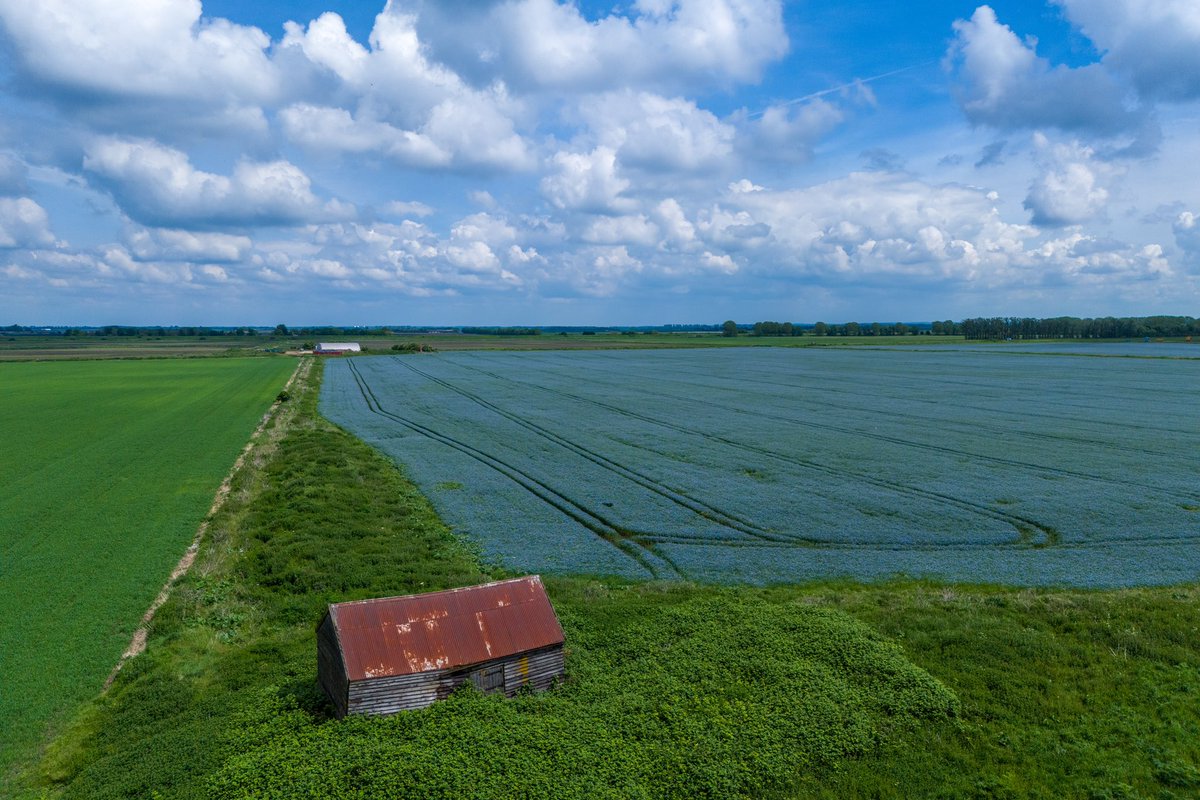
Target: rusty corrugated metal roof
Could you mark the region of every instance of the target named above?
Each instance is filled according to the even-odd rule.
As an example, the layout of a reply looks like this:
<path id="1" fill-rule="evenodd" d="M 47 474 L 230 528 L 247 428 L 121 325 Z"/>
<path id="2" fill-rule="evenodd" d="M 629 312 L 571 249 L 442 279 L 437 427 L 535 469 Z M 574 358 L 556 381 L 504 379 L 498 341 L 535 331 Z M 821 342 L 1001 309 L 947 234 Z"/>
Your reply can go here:
<path id="1" fill-rule="evenodd" d="M 331 604 L 329 610 L 343 653 L 347 677 L 351 681 L 461 667 L 564 642 L 562 630 L 539 576 L 535 575 L 469 587 L 413 595 Z"/>

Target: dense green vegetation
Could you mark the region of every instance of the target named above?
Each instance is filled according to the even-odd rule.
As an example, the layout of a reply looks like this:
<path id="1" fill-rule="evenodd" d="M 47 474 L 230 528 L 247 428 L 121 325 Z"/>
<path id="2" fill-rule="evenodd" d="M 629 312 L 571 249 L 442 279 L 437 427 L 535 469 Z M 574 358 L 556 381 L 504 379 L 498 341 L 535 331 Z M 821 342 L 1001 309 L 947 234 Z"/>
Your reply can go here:
<path id="1" fill-rule="evenodd" d="M 450 533 L 396 468 L 362 443 L 318 418 L 311 385 L 298 393 L 218 517 L 196 566 L 160 613 L 146 654 L 130 663 L 107 695 L 92 705 L 53 747 L 36 778 L 50 795 L 70 797 L 969 797 L 1188 797 L 1200 790 L 1200 643 L 1200 593 L 1194 588 L 1093 592 L 1031 591 L 900 582 L 740 589 L 563 577 L 547 581 L 569 641 L 567 683 L 550 693 L 507 700 L 467 691 L 429 709 L 385 719 L 332 720 L 315 684 L 314 625 L 329 601 L 462 585 L 491 575 Z"/>
<path id="2" fill-rule="evenodd" d="M 903 584 L 878 586 L 850 586 L 813 592 L 812 600 L 843 609 L 900 642 L 913 659 L 952 689 L 962 701 L 964 723 L 959 736 L 930 738 L 917 748 L 895 751 L 873 768 L 867 761 L 851 764 L 845 775 L 846 796 L 862 796 L 860 780 L 871 786 L 877 769 L 914 789 L 908 796 L 1002 798 L 1184 798 L 1200 796 L 1200 621 L 1200 590 L 1196 586 L 1104 592 L 1047 591 Z"/>
<path id="3" fill-rule="evenodd" d="M 46 724 L 96 692 L 129 641 L 135 625 L 194 536 L 219 484 L 296 363 L 285 359 L 212 359 L 0 365 L 0 418 L 5 419 L 0 459 L 0 702 L 0 776 L 37 741 Z"/>
<path id="4" fill-rule="evenodd" d="M 534 327 L 464 327 L 459 330 L 464 334 L 479 335 L 510 336 L 536 336 L 542 334 L 542 329 Z"/>
<path id="5" fill-rule="evenodd" d="M 1152 316 L 1148 317 L 1126 317 L 1078 318 L 1074 317 L 1036 318 L 1003 317 L 967 319 L 956 325 L 956 332 L 961 333 L 968 339 L 1104 339 L 1146 337 L 1188 337 L 1200 334 L 1200 319 L 1183 316 Z"/>
<path id="6" fill-rule="evenodd" d="M 954 323 L 939 321 L 931 324 L 882 323 L 878 322 L 866 323 L 850 322 L 843 324 L 829 324 L 821 321 L 810 325 L 789 322 L 761 321 L 754 323 L 750 331 L 751 336 L 767 336 L 784 337 L 809 335 L 814 336 L 868 336 L 955 335 Z"/>

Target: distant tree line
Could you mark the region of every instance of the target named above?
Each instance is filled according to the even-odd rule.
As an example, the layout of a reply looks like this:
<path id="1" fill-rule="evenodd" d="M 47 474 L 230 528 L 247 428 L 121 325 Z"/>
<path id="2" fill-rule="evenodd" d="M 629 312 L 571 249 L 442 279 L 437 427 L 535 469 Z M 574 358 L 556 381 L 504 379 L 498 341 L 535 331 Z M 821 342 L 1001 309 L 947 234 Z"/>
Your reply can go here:
<path id="1" fill-rule="evenodd" d="M 849 322 L 842 324 L 833 324 L 818 322 L 811 327 L 811 334 L 817 336 L 890 336 L 905 335 L 931 332 L 930 328 L 910 325 L 904 323 L 856 322 Z"/>
<path id="2" fill-rule="evenodd" d="M 803 329 L 794 323 L 788 322 L 763 321 L 754 323 L 752 330 L 752 336 L 798 336 L 803 334 Z"/>
<path id="3" fill-rule="evenodd" d="M 745 332 L 753 336 L 840 336 L 961 335 L 967 339 L 988 340 L 1053 338 L 1058 339 L 1109 339 L 1155 337 L 1178 337 L 1200 335 L 1200 319 L 1183 316 L 1152 316 L 1148 317 L 1112 317 L 1090 318 L 1065 317 L 1045 318 L 1011 317 L 972 318 L 961 321 L 942 320 L 918 324 L 867 322 L 828 323 L 820 321 L 813 324 L 767 321 L 755 322 L 752 327 L 739 325 L 730 319 L 722 327 L 723 335 L 732 337 Z"/>
<path id="4" fill-rule="evenodd" d="M 1149 337 L 1176 337 L 1200 334 L 1200 320 L 1183 316 L 1153 316 L 1149 317 L 1123 317 L 1081 318 L 1071 317 L 1037 318 L 1002 317 L 965 319 L 960 325 L 962 334 L 966 339 L 989 340 L 1054 338 L 1077 339 L 1099 339 Z"/>
<path id="5" fill-rule="evenodd" d="M 386 336 L 392 334 L 388 327 L 354 327 L 322 326 L 290 328 L 282 323 L 272 328 L 250 326 L 230 327 L 186 326 L 141 326 L 107 325 L 95 327 L 62 327 L 9 325 L 0 328 L 0 332 L 72 337 L 232 337 L 267 336 L 328 338 L 339 337 Z"/>
<path id="6" fill-rule="evenodd" d="M 507 336 L 532 336 L 541 335 L 542 331 L 540 328 L 530 327 L 463 327 L 458 329 L 464 334 Z"/>
<path id="7" fill-rule="evenodd" d="M 336 337 L 389 336 L 393 331 L 388 327 L 316 326 L 293 328 L 281 324 L 276 326 L 273 332 L 276 335 L 298 337 L 312 337 L 328 339 Z"/>
<path id="8" fill-rule="evenodd" d="M 960 326 L 952 321 L 938 321 L 922 325 L 901 323 L 859 322 L 850 322 L 839 324 L 820 322 L 811 325 L 787 322 L 763 321 L 754 323 L 748 332 L 753 336 L 781 336 L 785 337 L 811 335 L 816 336 L 892 336 L 918 334 L 931 335 L 953 335 L 961 332 Z M 741 327 L 732 321 L 726 321 L 722 332 L 727 336 L 736 336 Z"/>
<path id="9" fill-rule="evenodd" d="M 614 329 L 631 335 L 635 331 L 673 330 L 718 331 L 729 338 L 743 333 L 755 336 L 838 336 L 959 335 L 975 340 L 1034 339 L 1099 339 L 1181 337 L 1200 335 L 1200 320 L 1187 316 L 1149 316 L 1145 317 L 1051 318 L 1011 317 L 970 318 L 959 322 L 948 320 L 917 324 L 866 322 L 827 323 L 822 321 L 811 324 L 765 321 L 743 326 L 729 319 L 721 325 L 675 325 Z M 15 324 L 0 327 L 0 333 L 74 337 L 242 337 L 259 336 L 325 338 L 374 336 L 385 337 L 394 333 L 391 327 L 361 327 L 321 326 L 290 328 L 282 323 L 272 328 L 255 327 L 143 326 L 109 325 L 94 327 L 27 326 Z M 454 328 L 463 334 L 506 336 L 536 336 L 544 333 L 541 327 L 471 327 Z M 551 331 L 578 331 L 592 336 L 598 328 L 546 328 Z"/>
<path id="10" fill-rule="evenodd" d="M 218 328 L 191 326 L 129 326 L 108 325 L 95 328 L 66 328 L 61 331 L 61 335 L 69 337 L 100 336 L 105 337 L 192 337 L 256 336 L 267 332 L 253 327 Z"/>

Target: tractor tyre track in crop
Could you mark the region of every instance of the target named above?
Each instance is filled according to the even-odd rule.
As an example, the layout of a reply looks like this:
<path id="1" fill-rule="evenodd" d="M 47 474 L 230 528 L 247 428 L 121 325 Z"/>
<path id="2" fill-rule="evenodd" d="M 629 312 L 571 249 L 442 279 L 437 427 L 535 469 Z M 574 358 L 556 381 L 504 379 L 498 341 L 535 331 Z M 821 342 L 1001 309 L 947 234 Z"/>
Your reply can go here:
<path id="1" fill-rule="evenodd" d="M 511 480 L 531 494 L 601 538 L 634 560 L 654 577 L 662 577 L 663 572 L 672 572 L 679 577 L 685 577 L 678 567 L 645 541 L 653 534 L 631 531 L 615 524 L 599 513 L 573 500 L 552 487 L 514 466 L 457 439 L 385 410 L 351 358 L 346 363 L 369 410 L 375 414 L 391 420 L 419 434 L 472 458 Z"/>
<path id="2" fill-rule="evenodd" d="M 1017 413 L 1007 408 L 985 405 L 967 405 L 957 402 L 956 407 L 992 417 L 1031 418 L 1076 424 L 1080 422 L 1079 415 L 1057 414 L 1022 407 Z M 1003 435 L 1014 437 L 1026 437 L 1039 440 L 1066 441 L 1088 444 L 1102 444 L 1105 448 L 1154 457 L 1174 457 L 1175 454 L 1142 448 L 1117 445 L 1100 440 L 1024 431 L 1006 430 Z M 841 397 L 858 398 L 862 396 L 861 387 L 842 388 L 831 385 L 829 376 L 822 376 L 819 390 L 822 395 L 835 394 Z M 1175 429 L 1133 423 L 1125 420 L 1118 422 L 1104 422 L 1105 427 L 1115 427 L 1135 432 L 1176 433 Z M 901 418 L 924 422 L 928 417 L 854 405 L 841 407 L 891 418 Z M 815 389 L 804 385 L 754 377 L 754 385 L 776 386 L 792 390 Z M 707 390 L 728 391 L 727 387 L 709 383 L 672 377 L 672 381 L 684 386 L 691 386 Z M 906 395 L 906 401 L 937 407 L 945 401 Z M 527 361 L 539 360 L 552 369 L 556 363 L 540 353 L 539 356 L 527 356 Z M 955 385 L 974 387 L 978 384 L 956 380 Z M 1089 408 L 1086 404 L 1071 407 Z M 689 379 L 695 373 L 684 373 Z"/>
<path id="3" fill-rule="evenodd" d="M 915 441 L 894 436 L 874 433 L 853 428 L 799 419 L 792 417 L 713 403 L 707 403 L 731 414 L 737 414 L 790 424 L 802 427 L 881 441 L 928 452 L 938 452 L 1017 468 L 1023 471 L 1035 472 L 1099 482 L 1156 492 L 1190 501 L 1200 501 L 1200 494 L 1163 487 L 1151 487 L 1141 483 L 1058 467 L 1045 466 L 1003 457 L 977 453 L 956 448 Z M 710 385 L 697 382 L 678 381 L 682 384 L 711 389 Z M 1156 455 L 1147 451 L 1134 451 L 1144 455 Z"/>
<path id="4" fill-rule="evenodd" d="M 1081 435 L 1050 434 L 1034 431 L 1006 430 L 1002 432 L 1008 437 L 1089 446 L 1101 446 L 1106 449 L 1155 458 L 1174 457 L 1175 453 L 1141 447 L 1123 445 Z M 752 376 L 755 385 L 773 386 L 793 390 L 820 391 L 821 395 L 835 394 L 842 398 L 856 399 L 862 396 L 861 389 L 832 387 L 825 377 L 819 387 L 776 381 Z M 1019 412 L 982 406 L 966 405 L 955 402 L 955 407 L 986 415 L 992 418 L 1003 415 L 1015 419 L 1038 417 L 1064 422 L 1079 423 L 1079 418 L 1065 415 L 1056 415 L 1023 409 Z M 889 410 L 849 403 L 843 399 L 837 404 L 840 409 L 866 413 L 889 419 L 910 420 L 917 423 L 926 423 L 929 415 Z M 678 378 L 673 376 L 671 380 L 678 385 L 692 386 L 710 391 L 729 392 L 738 389 L 722 385 Z M 948 401 L 929 399 L 907 395 L 906 402 L 937 407 Z M 1144 432 L 1147 427 L 1122 423 L 1121 427 Z M 966 425 L 970 423 L 953 421 L 944 424 Z M 778 395 L 763 395 L 768 400 L 778 399 Z"/>
<path id="5" fill-rule="evenodd" d="M 710 522 L 762 541 L 795 541 L 790 537 L 786 537 L 739 516 L 693 498 L 682 491 L 665 485 L 644 474 L 610 459 L 533 422 L 498 406 L 447 381 L 436 377 L 396 357 L 396 361 L 413 372 L 497 414 L 545 439 L 570 451 L 614 474 L 660 496 Z M 820 543 L 812 539 L 811 544 Z"/>
<path id="6" fill-rule="evenodd" d="M 954 507 L 982 516 L 1002 521 L 1012 526 L 1019 536 L 1010 545 L 1041 547 L 1054 546 L 1062 541 L 1060 531 L 1029 518 L 991 508 L 987 505 L 941 493 L 888 480 L 866 473 L 827 466 L 814 461 L 776 452 L 766 448 L 741 442 L 722 436 L 702 432 L 596 400 L 538 384 L 515 380 L 477 367 L 467 367 L 497 379 L 528 386 L 575 401 L 597 406 L 619 415 L 660 426 L 690 436 L 697 436 L 737 449 L 749 452 L 843 480 L 848 476 L 867 484 L 889 491 L 922 499 L 933 503 Z"/>

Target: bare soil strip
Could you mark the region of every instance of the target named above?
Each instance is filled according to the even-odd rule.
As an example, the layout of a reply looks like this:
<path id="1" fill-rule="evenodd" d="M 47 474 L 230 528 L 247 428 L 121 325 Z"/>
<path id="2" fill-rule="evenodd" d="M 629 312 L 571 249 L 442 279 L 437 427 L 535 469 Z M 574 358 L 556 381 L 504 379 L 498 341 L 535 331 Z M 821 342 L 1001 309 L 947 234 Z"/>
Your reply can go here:
<path id="1" fill-rule="evenodd" d="M 243 449 L 215 493 L 214 499 L 206 516 L 201 522 L 191 543 L 154 600 L 143 615 L 130 643 L 106 680 L 103 689 L 107 691 L 126 662 L 144 651 L 151 624 L 157 611 L 169 598 L 172 588 L 190 569 L 208 529 L 210 521 L 227 499 L 234 477 L 243 466 L 267 425 L 279 409 L 282 401 L 276 400 L 265 413 Z M 283 388 L 283 392 L 288 392 L 297 380 L 311 368 L 311 360 L 302 358 Z"/>

